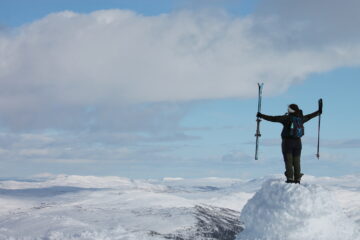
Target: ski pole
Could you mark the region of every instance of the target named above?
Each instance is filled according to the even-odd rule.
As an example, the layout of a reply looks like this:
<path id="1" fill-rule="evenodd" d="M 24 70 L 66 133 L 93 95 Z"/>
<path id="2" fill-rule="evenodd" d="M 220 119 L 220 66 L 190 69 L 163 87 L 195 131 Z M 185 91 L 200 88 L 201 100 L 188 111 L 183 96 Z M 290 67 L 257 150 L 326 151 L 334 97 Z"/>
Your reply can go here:
<path id="1" fill-rule="evenodd" d="M 323 113 L 319 114 L 318 125 L 318 137 L 317 148 L 317 152 L 316 156 L 319 160 L 320 156 L 319 152 L 320 142 L 320 134 L 321 118 L 321 114 Z M 321 109 L 322 110 L 323 103 L 322 99 L 319 99 L 318 103 L 319 109 L 319 110 Z"/>
<path id="2" fill-rule="evenodd" d="M 259 137 L 261 136 L 260 131 L 260 124 L 261 120 L 260 117 L 257 117 L 256 121 L 257 123 L 256 134 L 255 132 L 256 139 L 255 156 L 255 160 L 258 160 L 258 149 Z M 258 83 L 258 112 L 261 112 L 261 107 L 262 95 L 263 83 Z"/>

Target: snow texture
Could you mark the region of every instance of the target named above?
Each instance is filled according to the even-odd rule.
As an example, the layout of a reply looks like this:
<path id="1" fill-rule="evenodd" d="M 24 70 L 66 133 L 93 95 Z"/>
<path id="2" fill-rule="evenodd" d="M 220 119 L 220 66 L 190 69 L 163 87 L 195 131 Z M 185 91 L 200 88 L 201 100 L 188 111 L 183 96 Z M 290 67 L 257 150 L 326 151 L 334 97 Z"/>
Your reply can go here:
<path id="1" fill-rule="evenodd" d="M 249 180 L 222 178 L 213 178 L 191 179 L 171 178 L 140 180 L 116 177 L 75 176 L 63 175 L 48 175 L 25 179 L 0 179 L 0 240 L 166 240 L 230 240 L 238 239 L 285 240 L 322 240 L 326 236 L 327 240 L 357 240 L 355 235 L 351 238 L 351 231 L 360 230 L 360 176 L 353 175 L 340 178 L 321 178 L 304 176 L 304 185 L 287 185 L 278 180 L 281 176 L 270 176 Z M 313 185 L 313 181 L 322 186 Z M 247 229 L 243 231 L 245 222 Z"/>
<path id="2" fill-rule="evenodd" d="M 119 240 L 142 240 L 175 239 L 187 240 L 198 239 L 213 240 L 217 239 L 228 240 L 234 239 L 243 228 L 239 218 L 241 209 L 252 194 L 242 193 L 231 194 L 231 185 L 238 181 L 234 180 L 214 179 L 206 179 L 189 181 L 178 179 L 175 183 L 173 179 L 155 180 L 133 180 L 125 178 L 113 177 L 75 176 L 60 175 L 42 179 L 18 180 L 4 180 L 0 182 L 0 240 Z M 228 199 L 237 199 L 237 203 L 230 204 L 233 209 L 228 208 L 226 199 L 221 200 L 225 194 Z"/>
<path id="3" fill-rule="evenodd" d="M 238 235 L 238 240 L 341 240 L 356 240 L 360 239 L 358 229 L 354 222 L 347 217 L 331 192 L 316 184 L 286 184 L 283 180 L 277 179 L 270 179 L 265 182 L 262 187 L 247 203 L 242 210 L 240 219 L 245 223 L 245 230 Z"/>

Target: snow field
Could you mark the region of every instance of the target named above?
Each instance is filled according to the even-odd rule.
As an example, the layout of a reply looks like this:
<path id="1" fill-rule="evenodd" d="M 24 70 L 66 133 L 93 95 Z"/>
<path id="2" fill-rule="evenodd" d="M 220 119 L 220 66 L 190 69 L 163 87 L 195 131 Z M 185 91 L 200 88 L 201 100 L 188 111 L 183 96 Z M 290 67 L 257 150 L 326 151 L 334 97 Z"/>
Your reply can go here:
<path id="1" fill-rule="evenodd" d="M 250 180 L 215 178 L 193 179 L 170 178 L 146 180 L 135 180 L 119 177 L 109 177 L 50 175 L 26 180 L 0 180 L 0 240 L 158 240 L 163 239 L 205 240 L 233 240 L 237 233 L 238 239 L 264 240 L 320 240 L 324 239 L 331 240 L 356 240 L 357 235 L 351 235 L 351 231 L 360 229 L 360 183 L 358 175 L 339 178 L 317 178 L 305 175 L 305 184 L 299 185 L 286 184 L 279 180 L 283 176 L 271 176 Z M 245 222 L 246 230 L 241 232 L 244 226 L 241 222 Z"/>

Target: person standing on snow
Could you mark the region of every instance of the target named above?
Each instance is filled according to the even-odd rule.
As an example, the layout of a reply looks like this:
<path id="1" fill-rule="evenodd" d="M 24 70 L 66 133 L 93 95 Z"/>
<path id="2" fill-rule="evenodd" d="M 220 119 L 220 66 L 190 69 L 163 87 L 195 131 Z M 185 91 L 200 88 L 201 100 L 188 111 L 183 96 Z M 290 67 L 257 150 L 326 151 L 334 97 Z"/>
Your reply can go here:
<path id="1" fill-rule="evenodd" d="M 290 104 L 288 107 L 288 111 L 285 115 L 279 116 L 269 116 L 258 112 L 256 116 L 269 121 L 274 122 L 278 122 L 283 124 L 283 129 L 281 134 L 282 140 L 282 151 L 286 170 L 285 173 L 287 183 L 300 183 L 301 177 L 302 177 L 300 161 L 302 147 L 301 138 L 304 134 L 304 130 L 303 123 L 305 123 L 313 118 L 322 114 L 322 105 L 319 106 L 319 110 L 312 113 L 304 116 L 302 110 L 295 104 Z"/>

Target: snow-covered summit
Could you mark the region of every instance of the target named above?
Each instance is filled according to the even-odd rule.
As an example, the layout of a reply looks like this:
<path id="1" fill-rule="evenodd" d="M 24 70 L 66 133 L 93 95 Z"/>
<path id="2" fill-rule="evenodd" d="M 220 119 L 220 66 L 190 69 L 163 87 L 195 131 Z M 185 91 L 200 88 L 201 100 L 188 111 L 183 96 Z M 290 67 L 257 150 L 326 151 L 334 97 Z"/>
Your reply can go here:
<path id="1" fill-rule="evenodd" d="M 314 184 L 287 184 L 278 179 L 270 179 L 263 184 L 261 189 L 249 200 L 242 210 L 240 219 L 245 223 L 245 230 L 238 235 L 238 240 L 301 240 L 305 239 L 310 240 L 356 240 L 360 239 L 359 234 L 355 225 L 343 212 L 335 199 L 329 191 L 318 185 Z"/>

